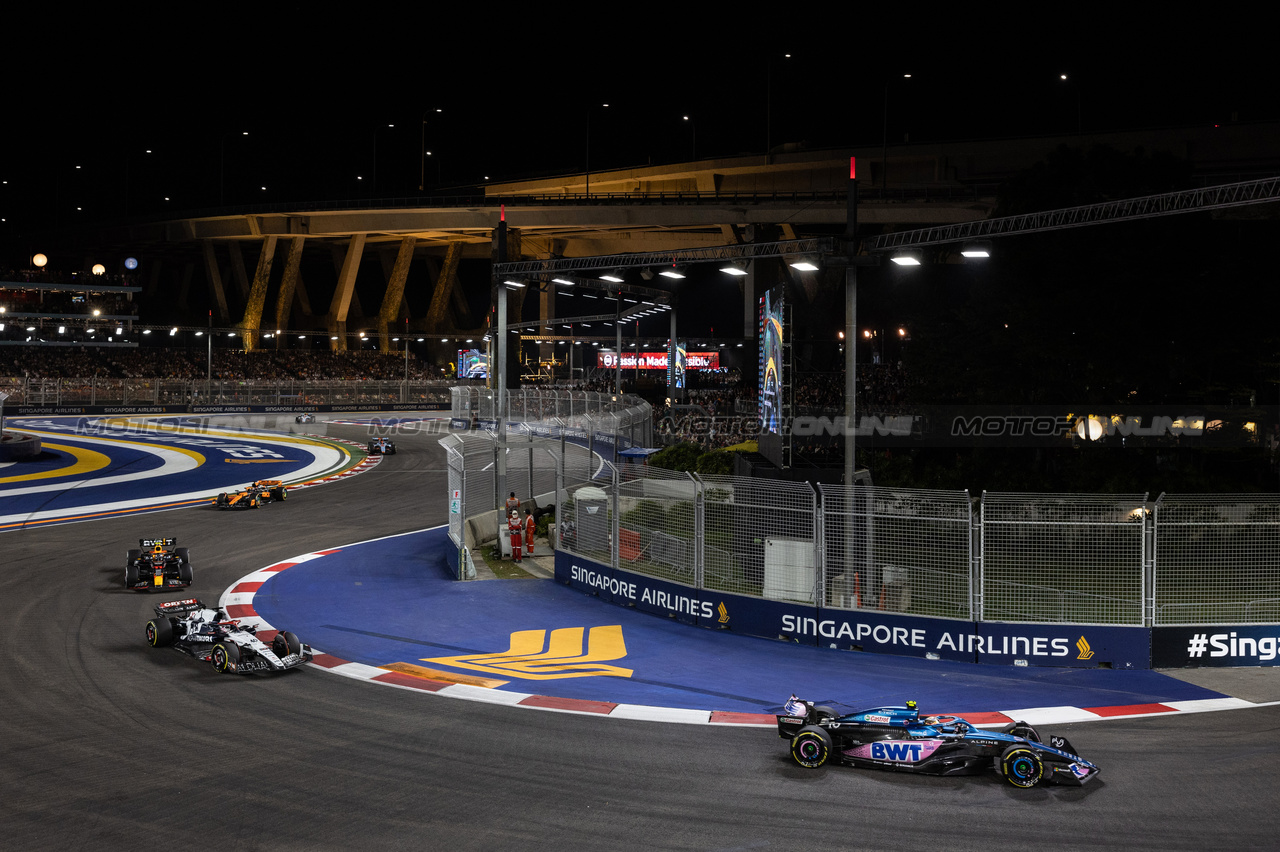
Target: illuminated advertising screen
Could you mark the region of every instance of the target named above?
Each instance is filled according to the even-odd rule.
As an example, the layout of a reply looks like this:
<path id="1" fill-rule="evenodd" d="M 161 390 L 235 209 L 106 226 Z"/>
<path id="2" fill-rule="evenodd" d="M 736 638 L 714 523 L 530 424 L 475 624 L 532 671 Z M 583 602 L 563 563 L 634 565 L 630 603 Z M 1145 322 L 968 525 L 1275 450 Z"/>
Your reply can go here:
<path id="1" fill-rule="evenodd" d="M 689 370 L 716 370 L 720 368 L 720 357 L 718 352 L 685 352 L 685 368 Z M 667 370 L 667 351 L 639 352 L 640 369 L 648 369 Z M 605 369 L 615 369 L 618 365 L 618 359 L 614 351 L 597 351 L 597 367 Z M 621 358 L 622 369 L 632 370 L 636 369 L 637 354 L 633 351 L 623 351 Z"/>
<path id="2" fill-rule="evenodd" d="M 758 338 L 760 342 L 759 369 L 759 412 L 762 432 L 779 434 L 782 408 L 784 322 L 784 289 L 780 285 L 765 293 L 759 300 L 759 331 Z"/>
<path id="3" fill-rule="evenodd" d="M 488 356 L 480 350 L 476 349 L 458 350 L 457 367 L 457 378 L 487 379 L 489 372 Z"/>
<path id="4" fill-rule="evenodd" d="M 687 353 L 687 344 L 683 343 L 677 343 L 676 348 L 676 354 L 674 374 L 672 377 L 672 386 L 677 389 L 682 389 L 686 386 L 685 381 L 685 376 L 688 358 Z"/>

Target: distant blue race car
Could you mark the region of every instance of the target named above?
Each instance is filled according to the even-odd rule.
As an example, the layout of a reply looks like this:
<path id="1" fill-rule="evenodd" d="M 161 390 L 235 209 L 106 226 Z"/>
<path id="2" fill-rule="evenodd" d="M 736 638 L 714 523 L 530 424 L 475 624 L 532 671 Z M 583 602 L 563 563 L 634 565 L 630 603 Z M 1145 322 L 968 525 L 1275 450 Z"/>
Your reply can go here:
<path id="1" fill-rule="evenodd" d="M 802 767 L 815 768 L 831 763 L 932 775 L 973 775 L 994 769 L 1015 787 L 1030 788 L 1042 783 L 1081 785 L 1097 776 L 1100 767 L 1076 755 L 1074 747 L 1064 737 L 1052 736 L 1045 742 L 1037 731 L 1025 722 L 1015 722 L 998 731 L 983 730 L 956 716 L 920 716 L 914 701 L 902 707 L 883 707 L 841 715 L 831 708 L 791 697 L 777 720 L 779 737 L 789 739 L 792 757 Z"/>
<path id="2" fill-rule="evenodd" d="M 368 454 L 372 455 L 387 454 L 396 454 L 396 449 L 394 442 L 387 438 L 383 437 L 368 440 Z"/>

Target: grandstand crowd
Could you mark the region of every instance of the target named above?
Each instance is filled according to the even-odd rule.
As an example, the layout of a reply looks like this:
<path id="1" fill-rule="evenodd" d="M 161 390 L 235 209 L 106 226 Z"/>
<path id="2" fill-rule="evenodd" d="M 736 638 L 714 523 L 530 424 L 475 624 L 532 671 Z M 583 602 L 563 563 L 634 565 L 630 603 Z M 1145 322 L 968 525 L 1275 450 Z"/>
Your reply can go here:
<path id="1" fill-rule="evenodd" d="M 0 347 L 0 376 L 15 378 L 104 378 L 204 380 L 207 372 L 214 381 L 253 381 L 258 382 L 404 380 L 407 362 L 403 355 L 363 350 L 341 352 L 290 350 L 213 350 L 211 355 L 193 350 L 153 348 L 31 347 Z M 444 367 L 410 357 L 408 364 L 409 379 L 415 381 L 448 379 Z"/>
<path id="2" fill-rule="evenodd" d="M 687 392 L 685 402 L 655 407 L 655 431 L 665 443 L 692 442 L 707 450 L 718 449 L 758 439 L 760 428 L 758 416 L 758 388 L 754 381 L 744 381 L 739 371 L 729 371 L 718 377 L 713 374 L 700 374 Z M 905 371 L 899 364 L 858 365 L 857 409 L 882 413 L 898 413 L 906 402 L 909 385 Z M 844 371 L 804 373 L 795 376 L 792 391 L 793 416 L 816 416 L 837 417 L 845 413 Z M 839 463 L 843 456 L 843 441 L 835 435 L 792 437 L 793 460 L 798 465 L 825 466 Z"/>

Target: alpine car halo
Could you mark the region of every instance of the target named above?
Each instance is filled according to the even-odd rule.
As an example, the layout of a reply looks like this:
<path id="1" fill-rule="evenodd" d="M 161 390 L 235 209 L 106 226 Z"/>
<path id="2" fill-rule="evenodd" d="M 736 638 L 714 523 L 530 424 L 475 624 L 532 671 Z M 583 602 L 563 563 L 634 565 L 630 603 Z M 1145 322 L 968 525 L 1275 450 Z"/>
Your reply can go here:
<path id="1" fill-rule="evenodd" d="M 149 591 L 155 589 L 173 589 L 191 586 L 193 579 L 193 572 L 187 548 L 176 548 L 176 538 L 139 539 L 139 549 L 128 549 L 125 573 L 125 588 L 137 591 Z"/>
<path id="2" fill-rule="evenodd" d="M 148 644 L 154 647 L 171 647 L 185 654 L 211 663 L 215 670 L 222 673 L 248 674 L 258 672 L 283 671 L 313 660 L 314 653 L 310 646 L 301 643 L 295 634 L 285 631 L 278 632 L 269 645 L 257 636 L 255 627 L 242 625 L 229 617 L 223 609 L 206 607 L 200 600 L 192 598 L 158 604 L 154 609 L 157 617 L 147 623 L 145 633 Z"/>
<path id="3" fill-rule="evenodd" d="M 1041 783 L 1081 785 L 1097 776 L 1100 767 L 1076 755 L 1074 747 L 1064 737 L 1052 736 L 1044 743 L 1036 730 L 1024 722 L 1014 722 L 999 731 L 982 730 L 957 716 L 920 716 L 914 701 L 902 707 L 883 707 L 842 715 L 831 708 L 798 699 L 793 694 L 777 719 L 779 737 L 789 739 L 791 755 L 798 764 L 809 769 L 832 763 L 932 775 L 975 775 L 994 769 L 1016 788 L 1031 788 Z"/>

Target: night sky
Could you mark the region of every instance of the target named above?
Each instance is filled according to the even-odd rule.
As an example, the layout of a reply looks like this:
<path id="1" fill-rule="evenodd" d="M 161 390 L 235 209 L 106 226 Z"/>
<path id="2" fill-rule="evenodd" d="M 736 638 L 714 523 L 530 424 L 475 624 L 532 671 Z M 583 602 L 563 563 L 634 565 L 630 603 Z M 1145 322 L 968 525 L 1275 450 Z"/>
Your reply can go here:
<path id="1" fill-rule="evenodd" d="M 497 5 L 443 15 L 422 4 L 231 3 L 207 6 L 142 5 L 83 13 L 7 12 L 5 157 L 0 165 L 0 238 L 10 239 L 72 224 L 258 203 L 416 196 L 425 190 L 466 195 L 487 177 L 496 180 L 738 154 L 794 143 L 815 147 L 1016 136 L 1280 118 L 1271 58 L 1251 59 L 1241 43 L 1243 22 L 1150 20 L 1150 13 L 1116 13 L 1114 5 L 997 19 L 938 5 L 890 15 L 815 8 L 804 21 L 746 17 L 744 7 L 720 7 L 721 15 L 689 14 L 680 5 L 604 6 L 581 18 L 523 7 L 504 16 Z"/>

